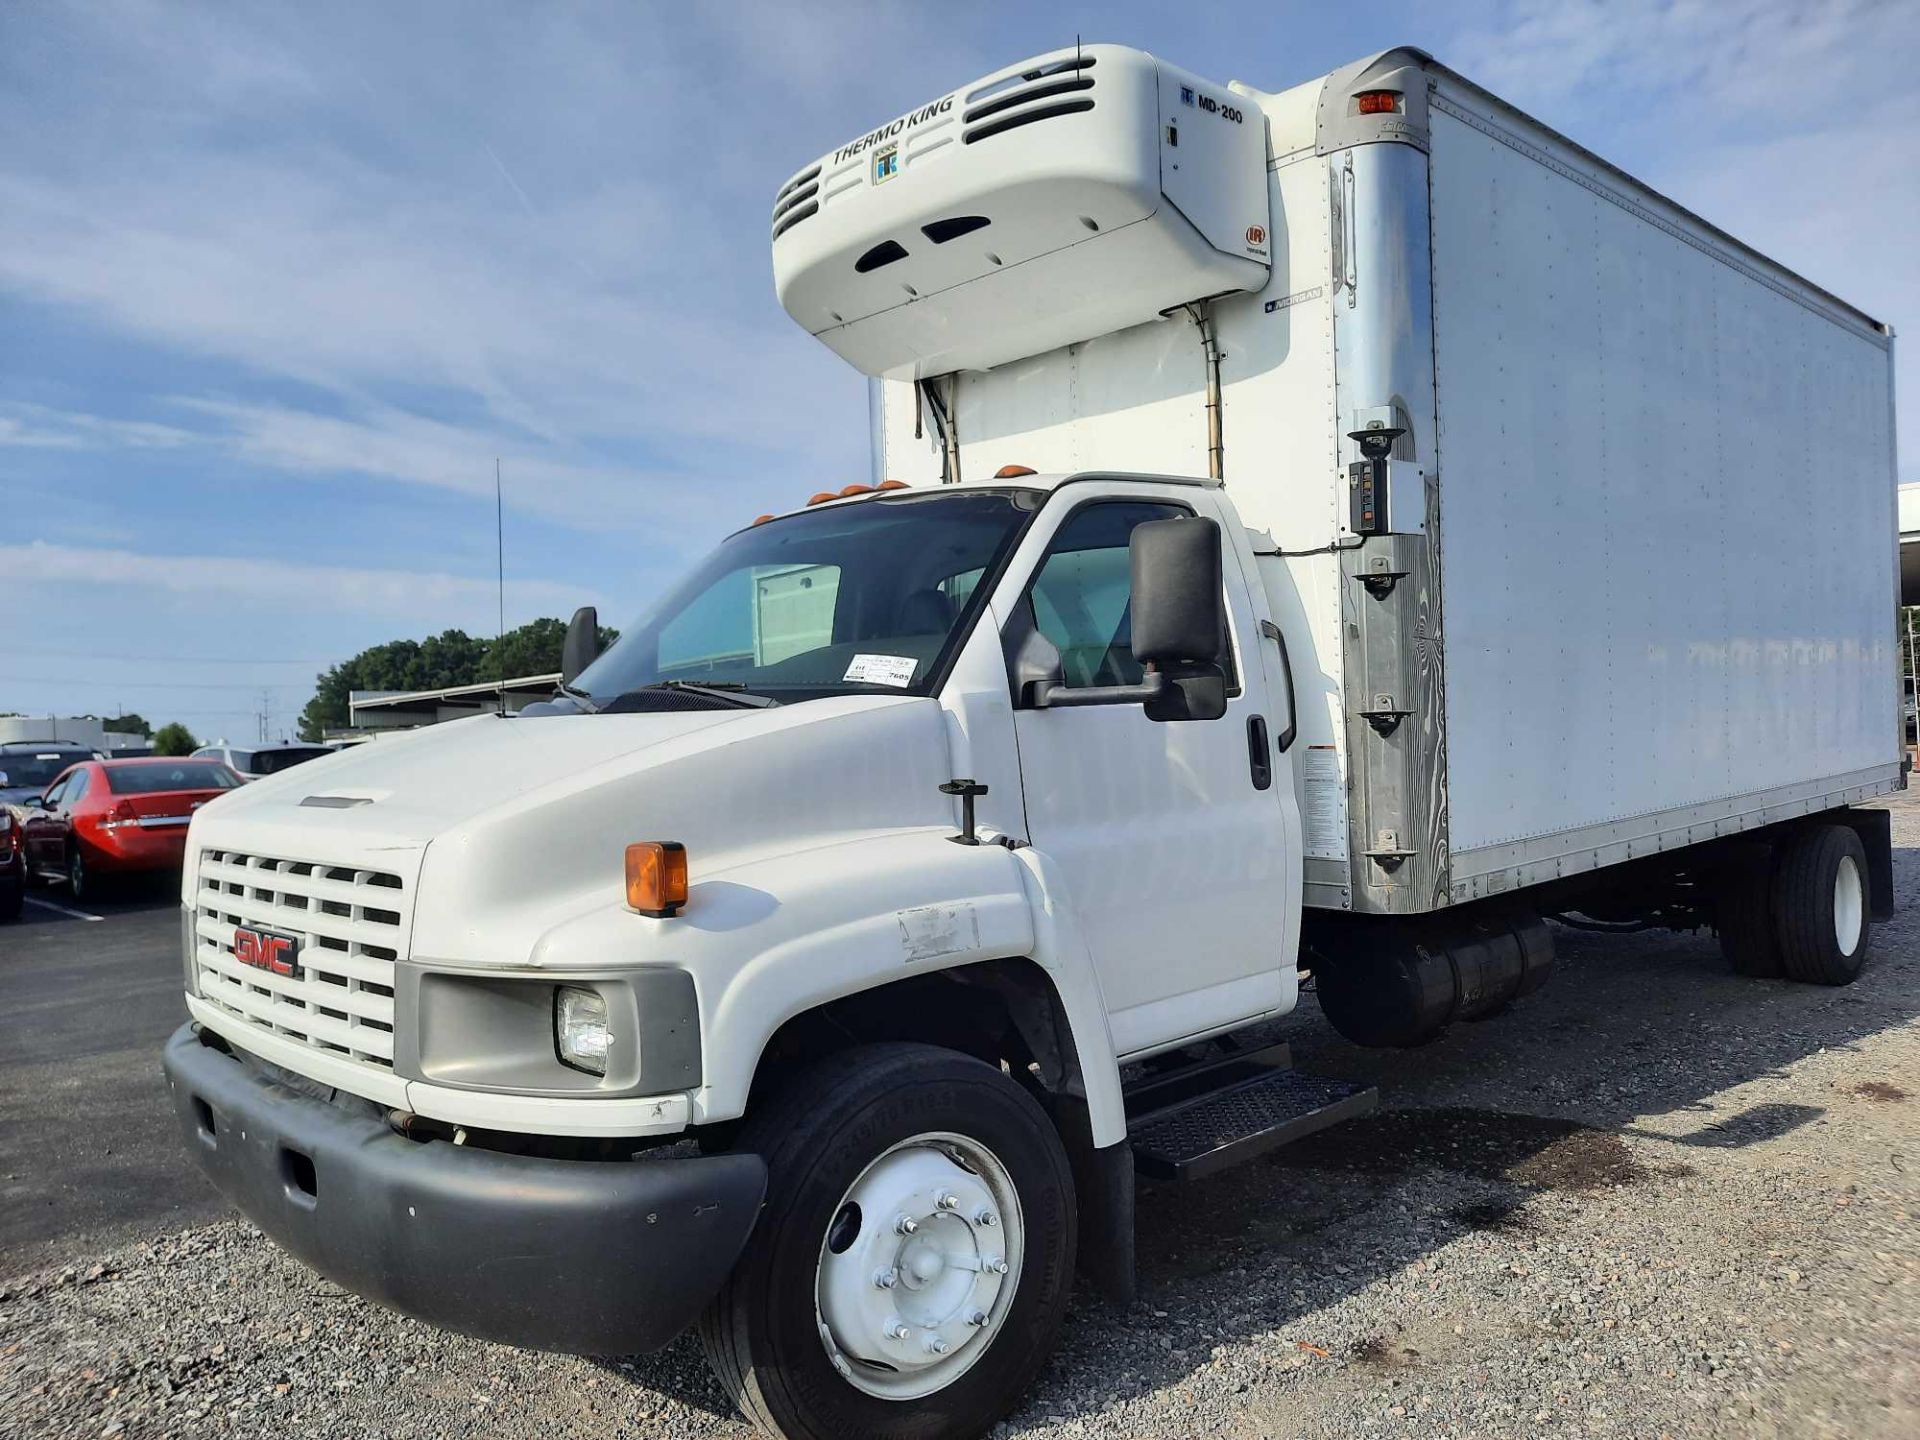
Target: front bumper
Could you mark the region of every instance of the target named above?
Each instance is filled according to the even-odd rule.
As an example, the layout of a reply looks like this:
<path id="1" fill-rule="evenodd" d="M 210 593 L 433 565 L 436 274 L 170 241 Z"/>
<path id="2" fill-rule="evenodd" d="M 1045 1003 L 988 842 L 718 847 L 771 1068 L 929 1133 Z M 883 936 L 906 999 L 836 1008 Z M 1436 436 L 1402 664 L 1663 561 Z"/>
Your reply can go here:
<path id="1" fill-rule="evenodd" d="M 764 1162 L 750 1153 L 622 1162 L 548 1160 L 404 1138 L 376 1112 L 331 1104 L 282 1085 L 201 1039 L 190 1024 L 176 1032 L 165 1047 L 164 1066 L 186 1143 L 216 1187 L 275 1241 L 327 1277 L 365 1297 L 448 1329 L 514 1345 L 579 1354 L 618 1354 L 657 1349 L 686 1328 L 722 1284 L 755 1224 L 766 1183 Z"/>

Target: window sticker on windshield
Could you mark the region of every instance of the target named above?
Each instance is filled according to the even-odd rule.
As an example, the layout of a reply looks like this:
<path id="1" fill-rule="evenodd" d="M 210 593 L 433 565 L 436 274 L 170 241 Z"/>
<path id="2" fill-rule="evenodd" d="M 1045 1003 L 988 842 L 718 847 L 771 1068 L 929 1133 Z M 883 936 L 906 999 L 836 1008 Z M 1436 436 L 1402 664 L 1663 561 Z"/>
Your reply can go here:
<path id="1" fill-rule="evenodd" d="M 904 688 L 911 683 L 917 660 L 913 658 L 880 654 L 856 654 L 851 660 L 843 677 L 843 681 L 872 683 Z"/>

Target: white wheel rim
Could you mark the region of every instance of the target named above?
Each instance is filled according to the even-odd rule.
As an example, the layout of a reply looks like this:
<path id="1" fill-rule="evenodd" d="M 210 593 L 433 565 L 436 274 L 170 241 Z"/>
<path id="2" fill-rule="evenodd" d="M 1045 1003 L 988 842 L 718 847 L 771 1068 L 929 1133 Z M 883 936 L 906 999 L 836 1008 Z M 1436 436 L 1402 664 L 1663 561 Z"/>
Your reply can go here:
<path id="1" fill-rule="evenodd" d="M 1833 912 L 1836 943 L 1842 955 L 1851 955 L 1859 942 L 1864 923 L 1864 898 L 1862 880 L 1856 860 L 1849 855 L 1841 858 L 1835 876 Z"/>
<path id="2" fill-rule="evenodd" d="M 822 1241 L 816 1282 L 816 1314 L 821 1338 L 837 1371 L 863 1393 L 890 1400 L 915 1400 L 944 1389 L 974 1365 L 990 1346 L 1016 1292 L 1024 1254 L 1024 1223 L 1017 1193 L 1003 1164 L 975 1139 L 951 1133 L 928 1133 L 903 1141 L 876 1158 L 848 1188 Z"/>

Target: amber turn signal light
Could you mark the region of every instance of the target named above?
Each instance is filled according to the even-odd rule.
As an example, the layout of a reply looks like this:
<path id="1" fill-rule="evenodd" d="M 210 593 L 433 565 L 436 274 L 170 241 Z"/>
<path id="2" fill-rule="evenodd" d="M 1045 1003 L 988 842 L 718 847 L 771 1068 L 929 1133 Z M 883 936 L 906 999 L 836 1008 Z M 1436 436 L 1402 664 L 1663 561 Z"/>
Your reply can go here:
<path id="1" fill-rule="evenodd" d="M 1363 115 L 1389 113 L 1395 113 L 1400 109 L 1401 92 L 1380 90 L 1359 92 L 1357 96 L 1357 112 Z"/>
<path id="2" fill-rule="evenodd" d="M 629 844 L 625 851 L 625 884 L 627 904 L 638 913 L 655 918 L 666 918 L 677 914 L 687 901 L 688 889 L 687 855 L 683 844 L 672 841 L 648 841 Z"/>

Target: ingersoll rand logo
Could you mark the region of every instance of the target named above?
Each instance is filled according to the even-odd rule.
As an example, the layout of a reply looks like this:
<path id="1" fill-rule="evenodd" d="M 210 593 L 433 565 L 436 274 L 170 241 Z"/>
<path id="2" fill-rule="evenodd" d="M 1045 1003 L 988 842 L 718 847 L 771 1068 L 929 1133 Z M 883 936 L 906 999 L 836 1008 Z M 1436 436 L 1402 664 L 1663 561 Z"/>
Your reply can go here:
<path id="1" fill-rule="evenodd" d="M 233 952 L 236 960 L 245 965 L 287 978 L 297 978 L 299 971 L 297 960 L 299 946 L 296 937 L 244 926 L 235 927 L 233 938 Z"/>

